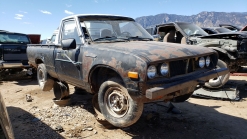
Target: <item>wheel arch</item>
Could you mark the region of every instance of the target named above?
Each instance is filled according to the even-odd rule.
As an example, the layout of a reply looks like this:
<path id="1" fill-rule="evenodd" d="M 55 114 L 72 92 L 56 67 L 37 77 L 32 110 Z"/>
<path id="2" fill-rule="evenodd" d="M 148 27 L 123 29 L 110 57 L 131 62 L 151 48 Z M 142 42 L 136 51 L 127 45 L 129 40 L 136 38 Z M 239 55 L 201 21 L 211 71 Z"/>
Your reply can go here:
<path id="1" fill-rule="evenodd" d="M 92 92 L 94 93 L 98 93 L 98 91 L 100 87 L 101 84 L 108 79 L 115 77 L 119 78 L 122 82 L 121 82 L 124 87 L 126 87 L 126 85 L 124 81 L 124 79 L 118 71 L 112 67 L 107 65 L 96 65 L 92 67 L 89 73 L 89 75 L 88 79 L 89 83 L 92 87 Z M 102 78 L 99 81 L 99 79 L 101 76 Z"/>

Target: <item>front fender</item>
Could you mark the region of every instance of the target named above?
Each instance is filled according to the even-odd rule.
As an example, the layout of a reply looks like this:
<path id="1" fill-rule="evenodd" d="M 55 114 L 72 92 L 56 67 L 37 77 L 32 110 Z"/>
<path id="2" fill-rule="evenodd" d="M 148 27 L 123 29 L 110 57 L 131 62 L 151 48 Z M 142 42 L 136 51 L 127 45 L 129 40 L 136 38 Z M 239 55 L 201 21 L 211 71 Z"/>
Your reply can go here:
<path id="1" fill-rule="evenodd" d="M 144 81 L 146 77 L 146 72 L 147 66 L 146 62 L 139 57 L 129 53 L 125 53 L 117 51 L 113 51 L 107 50 L 109 51 L 103 51 L 96 50 L 92 51 L 85 51 L 83 55 L 83 63 L 82 61 L 83 67 L 83 80 L 87 82 L 88 82 L 88 80 L 89 74 L 93 67 L 97 66 L 98 65 L 102 65 L 106 66 L 111 67 L 124 79 L 128 78 L 128 73 L 129 71 L 134 72 L 138 72 L 139 76 L 139 81 Z"/>
<path id="2" fill-rule="evenodd" d="M 210 48 L 218 52 L 219 53 L 226 55 L 229 59 L 237 59 L 234 57 L 225 50 L 221 48 L 217 47 L 207 47 Z"/>

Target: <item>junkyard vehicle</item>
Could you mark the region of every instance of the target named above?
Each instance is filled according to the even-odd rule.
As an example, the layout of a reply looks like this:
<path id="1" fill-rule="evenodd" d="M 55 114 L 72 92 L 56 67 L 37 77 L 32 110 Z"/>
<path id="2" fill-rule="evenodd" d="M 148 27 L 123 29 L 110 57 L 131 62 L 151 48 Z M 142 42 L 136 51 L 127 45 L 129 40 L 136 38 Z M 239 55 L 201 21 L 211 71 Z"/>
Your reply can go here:
<path id="1" fill-rule="evenodd" d="M 7 110 L 2 97 L 2 96 L 0 91 L 0 139 L 14 139 L 14 136 L 11 123 L 9 117 Z"/>
<path id="2" fill-rule="evenodd" d="M 58 34 L 58 44 L 36 45 L 28 45 L 27 52 L 29 63 L 33 66 L 37 68 L 37 76 L 40 87 L 45 91 L 51 90 L 53 88 L 56 99 L 62 99 L 68 97 L 68 84 L 84 89 L 98 97 L 93 103 L 98 105 L 99 111 L 109 123 L 117 127 L 126 127 L 132 125 L 138 120 L 142 113 L 144 103 L 161 100 L 165 101 L 182 102 L 189 98 L 198 85 L 203 85 L 206 80 L 228 73 L 228 68 L 219 69 L 215 69 L 218 58 L 217 54 L 214 50 L 202 47 L 173 44 L 168 44 L 152 41 L 153 37 L 133 19 L 128 17 L 109 15 L 74 15 L 62 19 Z"/>
<path id="3" fill-rule="evenodd" d="M 51 38 L 46 41 L 46 44 L 52 44 L 50 43 L 57 44 L 56 40 L 58 40 L 57 36 L 58 38 L 57 33 L 58 35 L 58 30 L 55 30 L 52 35 Z"/>
<path id="4" fill-rule="evenodd" d="M 247 25 L 244 27 L 239 31 L 246 32 L 247 32 Z"/>
<path id="5" fill-rule="evenodd" d="M 223 27 L 202 27 L 203 30 L 209 34 L 213 34 L 226 33 L 232 32 L 233 31 Z"/>
<path id="6" fill-rule="evenodd" d="M 239 31 L 243 28 L 242 27 L 229 24 L 219 24 L 219 27 L 223 27 L 233 31 Z"/>
<path id="7" fill-rule="evenodd" d="M 190 23 L 178 22 L 172 22 L 174 23 L 169 23 L 157 25 L 153 27 L 153 32 L 150 33 L 153 35 L 158 35 L 160 39 L 158 40 L 160 41 L 174 43 L 194 45 L 206 47 L 213 49 L 219 53 L 219 61 L 217 65 L 219 68 L 228 66 L 230 72 L 234 72 L 238 70 L 240 66 L 245 66 L 247 62 L 247 35 L 243 33 L 239 32 L 233 32 L 209 35 L 203 30 L 199 27 L 194 24 Z M 215 78 L 209 81 L 205 86 L 211 88 L 218 88 L 224 85 L 228 81 L 229 77 L 229 73 L 218 78 Z"/>
<path id="8" fill-rule="evenodd" d="M 30 66 L 28 63 L 28 59 L 26 53 L 27 44 L 28 44 L 32 43 L 30 39 L 31 37 L 33 42 L 34 43 L 38 43 L 37 39 L 39 39 L 39 36 L 35 34 L 35 35 L 30 34 L 30 35 L 5 31 L 0 31 L 0 78 L 2 73 L 7 69 L 11 71 L 12 72 L 20 71 L 24 69 L 25 68 L 30 68 Z"/>

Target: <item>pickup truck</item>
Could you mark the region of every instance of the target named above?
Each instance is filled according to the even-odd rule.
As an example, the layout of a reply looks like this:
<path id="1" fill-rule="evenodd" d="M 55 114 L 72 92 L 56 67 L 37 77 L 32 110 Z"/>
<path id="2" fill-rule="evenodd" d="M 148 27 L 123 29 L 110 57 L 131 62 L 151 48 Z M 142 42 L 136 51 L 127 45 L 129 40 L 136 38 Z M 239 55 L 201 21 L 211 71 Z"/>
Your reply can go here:
<path id="1" fill-rule="evenodd" d="M 40 35 L 34 34 L 28 34 L 30 35 L 19 33 L 10 32 L 2 30 L 0 32 L 0 77 L 5 75 L 5 70 L 9 70 L 12 74 L 14 72 L 23 70 L 23 68 L 30 68 L 30 66 L 28 63 L 28 59 L 26 53 L 27 44 L 35 43 L 39 42 Z"/>
<path id="2" fill-rule="evenodd" d="M 30 65 L 37 68 L 37 77 L 39 85 L 44 92 L 53 89 L 56 99 L 62 100 L 69 97 L 68 84 L 83 89 L 97 97 L 93 102 L 94 108 L 99 111 L 95 113 L 102 116 L 111 124 L 117 127 L 126 127 L 135 123 L 140 117 L 142 113 L 144 103 L 157 101 L 172 102 L 182 102 L 188 99 L 196 88 L 210 79 L 229 72 L 227 68 L 216 68 L 216 64 L 218 60 L 218 54 L 214 50 L 204 47 L 190 46 L 178 44 L 168 44 L 152 41 L 153 37 L 133 19 L 129 17 L 110 15 L 85 15 L 84 14 L 70 16 L 63 19 L 58 30 L 57 44 L 35 45 L 28 45 L 27 54 Z"/>

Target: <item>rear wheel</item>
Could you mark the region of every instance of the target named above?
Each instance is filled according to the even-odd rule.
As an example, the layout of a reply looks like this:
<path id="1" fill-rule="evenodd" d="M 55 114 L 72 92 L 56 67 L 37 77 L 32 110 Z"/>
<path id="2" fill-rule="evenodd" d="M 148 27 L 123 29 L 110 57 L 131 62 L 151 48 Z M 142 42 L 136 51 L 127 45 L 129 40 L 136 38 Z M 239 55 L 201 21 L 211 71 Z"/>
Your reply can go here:
<path id="1" fill-rule="evenodd" d="M 0 68 L 0 73 L 4 72 L 5 70 L 6 69 Z"/>
<path id="2" fill-rule="evenodd" d="M 0 80 L 3 78 L 5 69 L 1 69 L 0 67 Z"/>
<path id="3" fill-rule="evenodd" d="M 140 117 L 142 113 L 143 109 L 143 104 L 140 100 L 136 99 L 132 96 L 129 95 L 127 89 L 122 85 L 120 80 L 115 78 L 104 82 L 100 87 L 98 97 L 99 107 L 101 112 L 107 121 L 113 125 L 117 127 L 126 127 L 131 125 L 135 123 Z"/>
<path id="4" fill-rule="evenodd" d="M 37 77 L 38 83 L 40 87 L 43 91 L 50 91 L 52 89 L 54 82 L 54 80 L 49 77 L 45 66 L 42 62 L 42 64 L 39 64 L 37 70 Z"/>
<path id="5" fill-rule="evenodd" d="M 207 82 L 205 84 L 206 87 L 211 88 L 219 88 L 226 84 L 229 79 L 230 75 L 230 73 L 227 73 L 227 74 L 219 76 L 213 79 L 211 79 Z M 218 58 L 218 62 L 216 67 L 217 69 L 224 68 L 228 68 L 227 64 L 223 61 L 219 59 Z"/>

